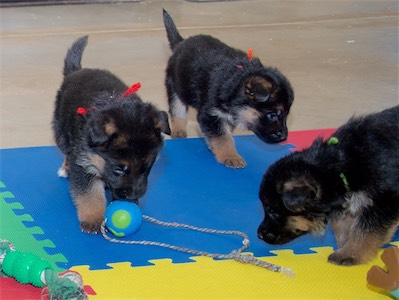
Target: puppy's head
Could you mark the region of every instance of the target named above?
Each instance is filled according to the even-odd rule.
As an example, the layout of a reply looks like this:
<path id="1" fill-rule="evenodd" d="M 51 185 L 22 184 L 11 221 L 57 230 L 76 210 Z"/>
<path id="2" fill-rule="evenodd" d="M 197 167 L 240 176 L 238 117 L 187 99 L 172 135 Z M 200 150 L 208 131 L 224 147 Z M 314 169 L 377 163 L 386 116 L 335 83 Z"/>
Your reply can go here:
<path id="1" fill-rule="evenodd" d="M 147 177 L 163 144 L 162 133 L 170 134 L 168 119 L 166 112 L 160 111 L 153 106 L 133 97 L 127 97 L 111 104 L 102 109 L 94 110 L 85 126 L 86 143 L 90 149 L 90 164 L 110 189 L 115 199 L 125 199 L 136 200 L 145 194 L 147 187 Z"/>
<path id="2" fill-rule="evenodd" d="M 259 196 L 263 206 L 265 215 L 263 220 L 258 229 L 258 236 L 267 243 L 276 244 L 284 244 L 305 233 L 323 233 L 327 223 L 330 206 L 324 201 L 325 194 L 324 185 L 319 176 L 318 170 L 312 165 L 301 159 L 302 153 L 294 153 L 278 161 L 270 167 L 264 176 L 260 187 Z"/>
<path id="3" fill-rule="evenodd" d="M 246 127 L 255 133 L 259 138 L 268 143 L 277 143 L 286 140 L 288 133 L 286 122 L 289 111 L 293 101 L 294 95 L 290 83 L 276 69 L 271 69 L 270 76 L 260 75 L 251 76 L 245 81 L 244 88 L 244 92 L 246 99 L 246 103 L 245 108 L 240 112 L 240 117 Z"/>

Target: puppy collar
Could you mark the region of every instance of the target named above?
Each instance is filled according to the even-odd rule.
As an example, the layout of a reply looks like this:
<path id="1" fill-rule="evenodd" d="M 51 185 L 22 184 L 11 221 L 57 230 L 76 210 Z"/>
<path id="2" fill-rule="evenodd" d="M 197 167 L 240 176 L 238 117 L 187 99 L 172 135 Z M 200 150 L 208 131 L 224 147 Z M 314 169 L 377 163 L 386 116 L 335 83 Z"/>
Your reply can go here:
<path id="1" fill-rule="evenodd" d="M 136 92 L 140 89 L 141 85 L 141 83 L 139 82 L 137 82 L 127 89 L 125 92 L 115 99 L 116 100 L 118 100 L 131 94 Z M 77 114 L 81 115 L 85 115 L 91 111 L 92 110 L 96 108 L 96 107 L 87 108 L 87 109 L 82 107 L 78 107 L 77 112 Z"/>
<path id="2" fill-rule="evenodd" d="M 341 172 L 339 176 L 341 179 L 343 183 L 345 188 L 347 191 L 348 193 L 351 190 L 347 179 L 344 173 Z M 336 137 L 333 136 L 329 138 L 327 142 L 328 145 L 335 145 L 339 144 L 339 139 Z"/>

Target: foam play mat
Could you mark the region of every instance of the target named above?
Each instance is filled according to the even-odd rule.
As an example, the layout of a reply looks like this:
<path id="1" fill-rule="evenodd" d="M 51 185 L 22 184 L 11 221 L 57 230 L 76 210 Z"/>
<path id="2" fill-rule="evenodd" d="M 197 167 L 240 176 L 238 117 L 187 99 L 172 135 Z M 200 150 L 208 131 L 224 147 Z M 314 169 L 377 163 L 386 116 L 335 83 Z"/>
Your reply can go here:
<path id="1" fill-rule="evenodd" d="M 320 299 L 390 299 L 389 292 L 367 285 L 366 274 L 373 264 L 383 266 L 379 255 L 370 264 L 351 267 L 341 267 L 327 263 L 327 258 L 336 246 L 332 233 L 329 229 L 324 236 L 305 235 L 285 245 L 269 245 L 257 239 L 257 228 L 263 217 L 262 206 L 258 198 L 258 190 L 262 176 L 270 164 L 293 151 L 307 146 L 319 135 L 327 137 L 332 133 L 333 129 L 291 132 L 286 143 L 271 145 L 264 143 L 252 135 L 235 137 L 237 151 L 248 161 L 245 169 L 231 169 L 218 164 L 201 138 L 167 140 L 150 174 L 148 190 L 140 202 L 142 213 L 164 221 L 183 223 L 206 228 L 243 231 L 249 236 L 251 246 L 245 251 L 251 253 L 258 259 L 292 269 L 295 274 L 294 278 L 253 265 L 241 263 L 230 259 L 217 259 L 201 256 L 197 256 L 149 245 L 130 245 L 116 244 L 105 240 L 101 234 L 89 235 L 80 231 L 75 208 L 69 195 L 67 179 L 57 177 L 57 171 L 64 158 L 56 147 L 42 147 L 7 149 L 0 150 L 0 240 L 10 241 L 17 250 L 33 253 L 48 261 L 57 271 L 72 270 L 81 274 L 89 299 Z M 141 229 L 135 234 L 126 238 L 130 240 L 150 240 L 215 253 L 229 253 L 242 245 L 239 237 L 196 232 L 184 229 L 168 228 L 143 221 Z M 41 289 L 25 284 L 21 284 L 11 277 L 0 277 L 0 299 L 41 299 Z M 398 231 L 391 244 L 399 245 Z"/>

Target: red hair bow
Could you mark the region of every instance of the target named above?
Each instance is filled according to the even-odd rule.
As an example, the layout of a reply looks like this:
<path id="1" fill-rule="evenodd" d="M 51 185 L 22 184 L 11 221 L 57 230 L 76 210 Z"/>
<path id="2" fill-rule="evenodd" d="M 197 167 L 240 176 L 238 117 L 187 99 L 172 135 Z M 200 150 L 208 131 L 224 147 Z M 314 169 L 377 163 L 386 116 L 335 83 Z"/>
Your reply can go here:
<path id="1" fill-rule="evenodd" d="M 116 99 L 117 100 L 118 100 L 123 97 L 127 96 L 138 91 L 140 88 L 142 83 L 138 82 L 134 84 L 125 91 L 122 97 L 121 96 Z M 87 109 L 86 109 L 82 107 L 78 107 L 77 112 L 77 114 L 81 115 L 85 115 L 90 111 L 95 108 L 96 107 L 94 107 Z"/>

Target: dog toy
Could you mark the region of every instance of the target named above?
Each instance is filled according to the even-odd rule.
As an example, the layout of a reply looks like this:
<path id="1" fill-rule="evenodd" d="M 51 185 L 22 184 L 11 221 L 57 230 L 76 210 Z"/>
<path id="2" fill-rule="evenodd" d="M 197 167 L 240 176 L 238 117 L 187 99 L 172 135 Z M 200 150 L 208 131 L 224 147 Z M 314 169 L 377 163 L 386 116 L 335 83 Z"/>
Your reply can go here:
<path id="1" fill-rule="evenodd" d="M 383 261 L 387 268 L 387 270 L 382 269 L 378 266 L 374 266 L 368 271 L 367 276 L 367 282 L 371 285 L 379 287 L 384 289 L 388 291 L 397 299 L 399 299 L 399 249 L 396 247 L 389 247 L 384 250 L 381 256 L 382 261 Z"/>
<path id="2" fill-rule="evenodd" d="M 4 240 L 0 240 L 0 275 L 12 277 L 22 284 L 31 284 L 37 287 L 44 287 L 42 294 L 42 299 L 77 300 L 87 299 L 87 295 L 84 291 L 82 278 L 77 272 L 69 271 L 61 273 L 55 272 L 50 264 L 39 257 L 31 253 L 22 252 L 15 250 L 14 246 L 9 242 Z"/>
<path id="3" fill-rule="evenodd" d="M 140 229 L 142 222 L 142 214 L 140 209 L 135 203 L 126 201 L 119 201 L 115 200 L 108 206 L 105 212 L 105 217 L 106 221 L 105 225 L 110 232 L 114 235 L 118 237 L 122 237 L 134 234 L 136 232 Z"/>
<path id="4" fill-rule="evenodd" d="M 109 208 L 107 208 L 104 220 L 101 226 L 101 232 L 104 238 L 109 242 L 133 245 L 139 245 L 156 246 L 170 249 L 195 255 L 199 255 L 219 259 L 233 259 L 242 263 L 247 263 L 262 267 L 275 272 L 281 272 L 285 274 L 289 277 L 294 277 L 295 275 L 291 269 L 280 266 L 257 259 L 253 255 L 241 253 L 249 247 L 250 241 L 248 236 L 244 232 L 233 230 L 219 230 L 199 227 L 173 222 L 165 222 L 146 215 L 142 215 L 138 206 L 132 203 L 124 201 L 120 201 L 114 200 L 109 207 L 112 205 L 118 210 L 124 210 L 123 215 L 129 215 L 125 218 L 129 221 L 123 221 L 123 225 L 116 229 L 110 229 L 110 225 L 109 218 L 124 219 L 125 216 L 121 217 L 116 215 L 113 211 L 113 209 L 110 210 L 110 215 L 106 215 Z M 160 242 L 145 240 L 121 240 L 110 237 L 107 233 L 107 229 L 112 232 L 115 231 L 123 236 L 136 232 L 140 228 L 142 219 L 157 225 L 175 228 L 182 228 L 199 232 L 214 234 L 233 235 L 241 237 L 243 239 L 241 248 L 235 250 L 228 254 L 211 253 L 203 251 L 186 248 Z M 124 229 L 131 225 L 131 223 L 134 223 L 134 231 Z M 119 202 L 130 203 L 129 205 L 123 204 Z M 140 212 L 141 217 L 137 217 Z M 128 225 L 127 227 L 123 226 Z"/>

